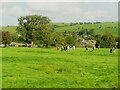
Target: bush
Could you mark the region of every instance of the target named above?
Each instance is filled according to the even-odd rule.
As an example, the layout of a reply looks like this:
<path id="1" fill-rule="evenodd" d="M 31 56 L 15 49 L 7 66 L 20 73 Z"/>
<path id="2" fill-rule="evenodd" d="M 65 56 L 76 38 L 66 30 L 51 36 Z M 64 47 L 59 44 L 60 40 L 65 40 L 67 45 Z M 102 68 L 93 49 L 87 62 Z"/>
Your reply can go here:
<path id="1" fill-rule="evenodd" d="M 111 33 L 107 32 L 103 34 L 101 34 L 103 35 L 99 34 L 95 36 L 98 46 L 99 45 L 103 48 L 108 48 L 116 46 L 115 45 L 115 38 Z"/>
<path id="2" fill-rule="evenodd" d="M 5 47 L 9 44 L 11 43 L 11 38 L 12 40 L 11 33 L 7 31 L 2 31 L 2 42 L 5 46 Z"/>
<path id="3" fill-rule="evenodd" d="M 115 40 L 117 43 L 117 48 L 120 48 L 120 37 L 116 37 Z"/>

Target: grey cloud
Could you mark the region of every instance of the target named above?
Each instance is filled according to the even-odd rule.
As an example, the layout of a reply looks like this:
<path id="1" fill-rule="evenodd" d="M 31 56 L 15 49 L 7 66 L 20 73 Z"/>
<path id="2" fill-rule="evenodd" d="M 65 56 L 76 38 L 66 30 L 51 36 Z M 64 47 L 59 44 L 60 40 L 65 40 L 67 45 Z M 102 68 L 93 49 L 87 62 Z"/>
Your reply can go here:
<path id="1" fill-rule="evenodd" d="M 18 20 L 15 18 L 22 15 L 25 15 L 36 14 L 48 16 L 52 21 L 57 22 L 71 22 L 88 21 L 111 21 L 119 19 L 116 17 L 118 16 L 117 13 L 117 3 L 102 3 L 96 2 L 43 2 L 34 2 L 21 3 L 16 2 L 12 3 L 4 3 L 3 10 L 4 19 L 6 16 L 8 19 L 12 17 L 13 21 Z M 5 22 L 7 23 L 8 21 L 6 20 Z M 14 22 L 16 23 L 18 21 Z"/>

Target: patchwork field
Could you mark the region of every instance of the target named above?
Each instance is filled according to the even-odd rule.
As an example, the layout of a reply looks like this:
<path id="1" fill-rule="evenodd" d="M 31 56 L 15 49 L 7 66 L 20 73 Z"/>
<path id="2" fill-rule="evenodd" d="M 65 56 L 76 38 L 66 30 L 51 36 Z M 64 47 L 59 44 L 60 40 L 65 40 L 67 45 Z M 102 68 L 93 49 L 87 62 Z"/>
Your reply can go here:
<path id="1" fill-rule="evenodd" d="M 61 23 L 52 23 L 52 25 L 56 27 L 55 30 L 57 32 L 66 32 L 64 31 L 73 32 L 77 32 L 83 29 L 94 29 L 95 34 L 109 32 L 112 34 L 114 35 L 112 36 L 118 36 L 118 22 L 100 22 L 102 23 L 92 24 L 81 24 L 83 25 L 78 24 L 71 26 L 70 27 L 70 23 L 63 23 L 65 24 Z M 16 30 L 17 26 L 5 26 L 1 28 L 0 27 L 0 31 L 8 31 L 12 33 L 16 33 Z M 102 27 L 100 29 L 97 27 Z"/>
<path id="2" fill-rule="evenodd" d="M 116 50 L 116 54 L 112 55 L 109 54 L 109 49 L 95 49 L 95 51 L 91 52 L 91 48 L 86 53 L 85 48 L 77 48 L 76 50 L 68 51 L 62 51 L 64 52 L 54 49 L 56 48 L 11 48 L 7 47 L 9 48 L 3 48 L 2 51 L 2 87 L 5 88 L 112 88 L 117 87 L 118 81 L 118 50 Z"/>
<path id="3" fill-rule="evenodd" d="M 71 32 L 77 32 L 83 29 L 94 29 L 95 34 L 109 32 L 113 34 L 114 36 L 118 36 L 118 23 L 116 22 L 100 22 L 102 23 L 92 24 L 85 24 L 79 25 L 79 24 L 71 26 L 70 27 L 69 23 L 62 24 L 60 23 L 54 23 L 52 24 L 57 26 L 59 27 L 55 29 L 55 31 L 60 32 L 68 31 Z M 102 28 L 97 28 L 100 27 Z"/>

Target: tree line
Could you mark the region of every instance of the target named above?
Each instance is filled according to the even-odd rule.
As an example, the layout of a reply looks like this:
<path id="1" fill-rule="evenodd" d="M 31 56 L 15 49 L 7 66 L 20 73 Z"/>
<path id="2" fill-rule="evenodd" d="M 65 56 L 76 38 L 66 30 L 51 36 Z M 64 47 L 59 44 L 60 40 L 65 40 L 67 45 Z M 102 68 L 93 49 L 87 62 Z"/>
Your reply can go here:
<path id="1" fill-rule="evenodd" d="M 1 32 L 2 36 L 0 39 L 3 45 L 4 43 L 5 45 L 5 47 L 12 42 L 24 43 L 28 43 L 28 44 L 32 43 L 39 46 L 40 47 L 56 47 L 66 45 L 79 47 L 82 40 L 82 39 L 89 40 L 95 40 L 97 41 L 96 46 L 96 48 L 99 44 L 102 48 L 107 48 L 114 47 L 116 44 L 119 49 L 120 47 L 120 37 L 114 37 L 111 33 L 107 32 L 102 34 L 96 34 L 94 33 L 94 29 L 83 29 L 78 32 L 66 32 L 68 31 L 62 32 L 57 32 L 52 28 L 51 27 L 51 21 L 48 17 L 39 15 L 29 15 L 27 16 L 22 16 L 18 18 L 18 26 L 16 30 L 18 32 L 13 34 L 8 31 L 3 31 Z M 70 24 L 73 25 L 73 23 Z M 118 42 L 118 44 L 115 43 Z"/>

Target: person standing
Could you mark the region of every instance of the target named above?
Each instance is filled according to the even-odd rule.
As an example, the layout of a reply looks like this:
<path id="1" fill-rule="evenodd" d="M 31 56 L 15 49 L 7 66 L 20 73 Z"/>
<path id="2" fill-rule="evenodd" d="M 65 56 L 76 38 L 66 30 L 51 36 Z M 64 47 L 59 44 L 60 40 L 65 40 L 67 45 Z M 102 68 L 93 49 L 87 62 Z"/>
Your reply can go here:
<path id="1" fill-rule="evenodd" d="M 93 46 L 92 51 L 94 51 L 94 47 Z"/>
<path id="2" fill-rule="evenodd" d="M 88 46 L 86 44 L 85 49 L 86 47 L 86 51 L 88 51 Z"/>
<path id="3" fill-rule="evenodd" d="M 112 54 L 112 48 L 110 48 L 110 54 Z"/>
<path id="4" fill-rule="evenodd" d="M 100 45 L 98 45 L 98 49 L 100 49 Z"/>
<path id="5" fill-rule="evenodd" d="M 61 48 L 61 51 L 65 50 L 64 49 L 63 45 Z"/>
<path id="6" fill-rule="evenodd" d="M 73 50 L 75 50 L 75 46 L 73 46 Z"/>
<path id="7" fill-rule="evenodd" d="M 113 54 L 115 54 L 116 50 L 115 46 L 114 48 L 113 46 Z"/>

